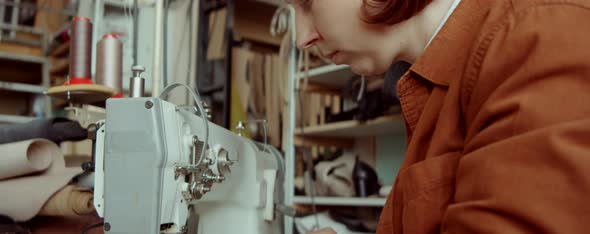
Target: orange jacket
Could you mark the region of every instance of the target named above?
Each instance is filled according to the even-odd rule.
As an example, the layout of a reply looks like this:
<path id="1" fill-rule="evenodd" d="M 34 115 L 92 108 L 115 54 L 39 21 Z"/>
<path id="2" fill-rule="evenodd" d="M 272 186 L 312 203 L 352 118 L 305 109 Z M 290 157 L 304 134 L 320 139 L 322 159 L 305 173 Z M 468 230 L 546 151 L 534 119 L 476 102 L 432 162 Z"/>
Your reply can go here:
<path id="1" fill-rule="evenodd" d="M 383 210 L 377 234 L 467 233 L 590 233 L 590 0 L 463 0 L 424 53 L 397 84 L 408 135 L 407 154 L 392 191 Z"/>

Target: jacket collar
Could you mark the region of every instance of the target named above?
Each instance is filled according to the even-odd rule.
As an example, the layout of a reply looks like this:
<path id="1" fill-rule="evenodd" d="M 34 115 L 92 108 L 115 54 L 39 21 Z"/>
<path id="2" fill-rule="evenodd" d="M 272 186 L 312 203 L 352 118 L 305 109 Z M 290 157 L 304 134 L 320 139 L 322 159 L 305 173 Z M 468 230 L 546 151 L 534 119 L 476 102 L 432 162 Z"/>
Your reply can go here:
<path id="1" fill-rule="evenodd" d="M 410 71 L 417 74 L 421 77 L 437 85 L 448 86 L 454 78 L 458 77 L 462 73 L 472 48 L 479 35 L 480 27 L 485 19 L 488 12 L 494 0 L 467 0 L 460 3 L 425 50 L 423 54 L 417 59 L 410 69 Z"/>

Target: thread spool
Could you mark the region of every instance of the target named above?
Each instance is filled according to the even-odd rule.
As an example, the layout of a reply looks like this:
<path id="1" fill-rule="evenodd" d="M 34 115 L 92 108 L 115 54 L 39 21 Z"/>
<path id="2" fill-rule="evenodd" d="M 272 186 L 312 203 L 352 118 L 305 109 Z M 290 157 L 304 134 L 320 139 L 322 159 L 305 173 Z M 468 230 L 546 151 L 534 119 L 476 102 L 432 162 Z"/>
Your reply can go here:
<path id="1" fill-rule="evenodd" d="M 116 34 L 105 34 L 97 45 L 97 53 L 96 76 L 96 83 L 109 87 L 115 90 L 115 97 L 120 97 L 122 94 L 122 43 Z"/>
<path id="2" fill-rule="evenodd" d="M 70 26 L 71 38 L 70 45 L 70 49 L 69 84 L 87 84 L 92 83 L 91 76 L 91 51 L 92 29 L 92 24 L 89 18 L 80 16 L 76 16 L 73 20 Z"/>

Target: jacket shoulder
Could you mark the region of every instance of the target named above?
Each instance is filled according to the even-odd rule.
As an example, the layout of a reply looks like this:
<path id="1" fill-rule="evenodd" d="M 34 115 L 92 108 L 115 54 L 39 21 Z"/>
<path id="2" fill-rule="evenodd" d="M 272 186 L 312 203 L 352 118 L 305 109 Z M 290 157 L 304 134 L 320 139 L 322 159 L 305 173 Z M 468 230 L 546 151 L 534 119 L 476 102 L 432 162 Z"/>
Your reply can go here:
<path id="1" fill-rule="evenodd" d="M 461 106 L 468 121 L 498 87 L 516 74 L 532 76 L 546 73 L 550 67 L 561 71 L 566 71 L 573 65 L 585 67 L 589 66 L 587 59 L 576 60 L 572 58 L 581 58 L 587 55 L 588 50 L 582 50 L 590 39 L 590 31 L 586 30 L 590 25 L 590 1 L 582 0 L 503 0 L 491 7 L 489 13 L 470 55 L 469 60 L 466 65 L 461 87 Z"/>

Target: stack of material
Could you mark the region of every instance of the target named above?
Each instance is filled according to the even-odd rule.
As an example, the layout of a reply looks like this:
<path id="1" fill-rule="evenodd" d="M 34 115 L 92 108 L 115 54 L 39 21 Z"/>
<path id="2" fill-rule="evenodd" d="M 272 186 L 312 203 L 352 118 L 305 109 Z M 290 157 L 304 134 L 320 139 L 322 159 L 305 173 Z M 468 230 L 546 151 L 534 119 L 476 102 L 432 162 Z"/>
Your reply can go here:
<path id="1" fill-rule="evenodd" d="M 236 94 L 239 100 L 240 108 L 243 112 L 251 113 L 255 121 L 256 120 L 266 119 L 268 141 L 272 146 L 280 147 L 281 143 L 281 117 L 284 112 L 285 103 L 281 101 L 286 93 L 287 77 L 285 74 L 286 68 L 278 54 L 264 54 L 241 48 L 234 48 L 233 69 L 232 80 L 234 89 L 231 94 Z"/>
<path id="2" fill-rule="evenodd" d="M 67 168 L 61 151 L 57 144 L 62 141 L 81 139 L 85 138 L 86 133 L 79 125 L 62 119 L 50 119 L 34 121 L 26 124 L 16 125 L 0 128 L 0 202 L 0 215 L 7 216 L 16 221 L 27 221 L 37 215 L 73 217 L 88 214 L 94 211 L 92 203 L 92 193 L 87 191 L 81 191 L 72 186 L 66 186 L 74 177 L 83 171 L 79 168 Z"/>

